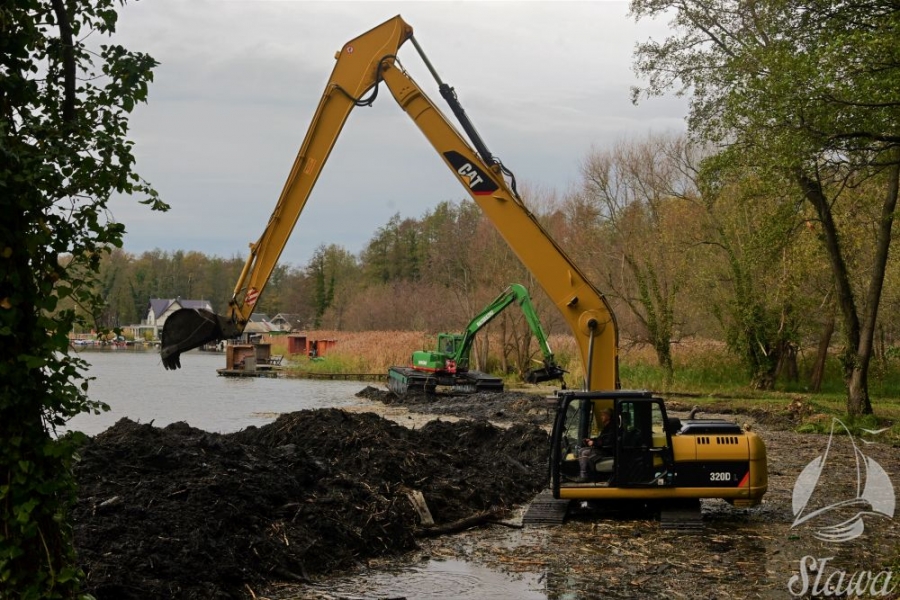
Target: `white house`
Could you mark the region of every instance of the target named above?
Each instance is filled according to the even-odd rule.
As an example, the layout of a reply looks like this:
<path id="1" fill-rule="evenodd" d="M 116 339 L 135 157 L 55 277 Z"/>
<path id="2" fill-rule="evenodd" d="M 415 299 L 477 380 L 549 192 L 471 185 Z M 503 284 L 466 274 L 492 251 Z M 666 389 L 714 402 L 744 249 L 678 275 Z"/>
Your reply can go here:
<path id="1" fill-rule="evenodd" d="M 271 321 L 274 330 L 289 332 L 304 329 L 305 326 L 299 314 L 289 313 L 278 313 Z"/>
<path id="2" fill-rule="evenodd" d="M 149 326 L 155 327 L 157 331 L 163 327 L 167 317 L 177 310 L 184 308 L 197 309 L 204 309 L 213 312 L 210 302 L 205 300 L 187 300 L 179 298 L 170 299 L 150 299 L 147 316 L 143 324 Z"/>

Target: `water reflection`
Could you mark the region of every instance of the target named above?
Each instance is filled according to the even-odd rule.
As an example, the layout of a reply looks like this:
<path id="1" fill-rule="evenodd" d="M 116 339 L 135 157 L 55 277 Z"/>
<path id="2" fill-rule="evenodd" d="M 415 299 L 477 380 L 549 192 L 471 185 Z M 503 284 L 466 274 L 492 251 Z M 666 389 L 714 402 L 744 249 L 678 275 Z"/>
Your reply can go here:
<path id="1" fill-rule="evenodd" d="M 158 353 L 150 351 L 117 350 L 113 351 L 83 351 L 79 355 L 91 364 L 88 375 L 97 378 L 90 383 L 88 395 L 111 406 L 111 411 L 97 415 L 80 414 L 70 421 L 68 428 L 94 435 L 103 431 L 123 417 L 161 427 L 180 420 L 205 431 L 227 433 L 253 425 L 260 426 L 272 421 L 282 412 L 331 407 L 358 407 L 372 402 L 354 395 L 369 383 L 356 381 L 329 381 L 276 378 L 231 378 L 219 376 L 215 370 L 224 366 L 224 355 L 194 351 L 182 355 L 182 369 L 170 372 L 163 368 Z M 487 598 L 506 598 L 546 600 L 547 596 L 536 589 L 542 586 L 540 574 L 510 575 L 460 560 L 429 560 L 398 570 L 372 570 L 365 573 L 329 580 L 327 584 L 309 586 L 292 598 L 322 598 L 369 599 L 402 598 L 406 600 L 445 598 L 468 600 Z"/>
<path id="2" fill-rule="evenodd" d="M 304 586 L 297 596 L 285 596 L 283 600 L 298 600 L 312 597 L 329 598 L 344 598 L 358 600 L 401 598 L 405 600 L 421 600 L 436 599 L 481 600 L 487 598 L 512 598 L 524 600 L 546 600 L 547 596 L 538 590 L 541 585 L 539 576 L 534 574 L 509 575 L 466 562 L 455 560 L 430 560 L 399 571 L 374 571 L 361 575 L 332 579 L 323 584 Z"/>
<path id="3" fill-rule="evenodd" d="M 81 414 L 71 420 L 68 428 L 94 435 L 108 428 L 123 417 L 161 427 L 180 420 L 203 430 L 223 433 L 235 431 L 251 425 L 263 425 L 275 419 L 279 413 L 307 409 L 365 404 L 369 401 L 354 396 L 368 384 L 356 381 L 327 381 L 280 378 L 231 378 L 219 376 L 215 370 L 224 367 L 224 354 L 189 352 L 182 356 L 182 368 L 174 371 L 164 370 L 158 352 L 148 351 L 118 350 L 114 351 L 83 351 L 78 354 L 91 364 L 88 375 L 96 378 L 90 385 L 88 394 L 91 399 L 102 401 L 110 406 L 111 411 L 98 415 Z"/>

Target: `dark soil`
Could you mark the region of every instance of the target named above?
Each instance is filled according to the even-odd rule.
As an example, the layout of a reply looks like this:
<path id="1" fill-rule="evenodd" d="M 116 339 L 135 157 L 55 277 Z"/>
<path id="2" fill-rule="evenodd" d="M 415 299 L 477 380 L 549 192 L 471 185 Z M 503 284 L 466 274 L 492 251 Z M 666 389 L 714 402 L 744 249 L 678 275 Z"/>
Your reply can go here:
<path id="1" fill-rule="evenodd" d="M 659 521 L 647 516 L 586 516 L 553 528 L 484 527 L 437 537 L 426 536 L 408 492 L 421 491 L 438 527 L 495 509 L 515 517 L 547 480 L 547 430 L 552 416 L 548 403 L 540 394 L 523 392 L 397 399 L 387 391 L 368 387 L 357 395 L 378 402 L 378 411 L 402 421 L 406 427 L 368 411 L 372 406 L 290 413 L 265 426 L 224 435 L 203 432 L 180 422 L 161 429 L 124 420 L 87 442 L 76 472 L 81 491 L 75 514 L 77 543 L 90 592 L 98 598 L 251 598 L 262 597 L 335 599 L 349 596 L 327 592 L 328 579 L 347 573 L 360 585 L 352 597 L 370 597 L 366 574 L 415 562 L 457 557 L 503 571 L 540 574 L 547 598 L 783 598 L 803 556 L 834 557 L 833 565 L 848 572 L 896 565 L 900 536 L 900 520 L 871 521 L 860 539 L 839 545 L 817 541 L 808 528 L 793 527 L 792 490 L 800 471 L 825 449 L 827 435 L 799 435 L 792 430 L 813 409 L 794 400 L 782 410 L 734 409 L 727 404 L 704 408 L 706 416 L 725 416 L 752 427 L 765 441 L 769 457 L 769 490 L 760 507 L 738 510 L 720 501 L 704 501 L 704 535 L 681 535 L 659 529 Z M 900 449 L 877 443 L 866 444 L 865 453 L 883 465 L 897 482 Z M 856 478 L 851 464 L 822 490 L 827 497 L 841 497 Z M 666 403 L 673 416 L 685 417 L 693 404 L 675 398 Z"/>
<path id="2" fill-rule="evenodd" d="M 74 516 L 76 543 L 87 581 L 87 591 L 99 600 L 137 598 L 244 598 L 268 581 L 304 581 L 315 575 L 338 572 L 368 558 L 405 552 L 415 547 L 420 518 L 408 496 L 411 490 L 421 491 L 437 526 L 489 510 L 500 511 L 525 502 L 546 484 L 547 433 L 528 423 L 502 429 L 482 420 L 452 423 L 434 420 L 415 431 L 370 413 L 351 414 L 334 408 L 285 414 L 269 425 L 224 435 L 200 431 L 180 422 L 161 428 L 124 419 L 86 443 L 76 470 L 80 492 Z"/>
<path id="3" fill-rule="evenodd" d="M 368 386 L 356 394 L 357 396 L 389 405 L 399 405 L 412 412 L 433 415 L 445 415 L 469 419 L 483 419 L 498 423 L 524 423 L 541 426 L 549 426 L 552 422 L 552 416 L 557 400 L 553 395 L 546 397 L 542 394 L 520 391 L 509 391 L 502 393 L 486 393 L 451 395 L 410 395 L 400 398 L 386 390 Z"/>
<path id="4" fill-rule="evenodd" d="M 413 572 L 409 580 L 415 586 L 416 565 L 457 559 L 498 572 L 531 575 L 535 588 L 549 599 L 589 598 L 790 599 L 801 586 L 792 580 L 810 560 L 829 560 L 823 579 L 881 572 L 892 575 L 890 593 L 880 598 L 900 598 L 900 590 L 895 584 L 900 563 L 900 519 L 867 516 L 864 535 L 846 542 L 830 543 L 816 539 L 812 526 L 794 526 L 793 491 L 800 472 L 830 444 L 827 434 L 798 434 L 794 430 L 801 422 L 832 421 L 806 400 L 791 398 L 781 407 L 763 408 L 722 402 L 703 406 L 702 417 L 731 419 L 759 433 L 767 447 L 769 489 L 761 505 L 747 509 L 734 508 L 721 500 L 703 500 L 703 531 L 695 534 L 664 530 L 656 515 L 629 510 L 629 506 L 606 506 L 571 517 L 561 526 L 514 529 L 497 525 L 475 528 L 457 534 L 419 540 L 418 548 L 399 559 L 389 557 L 353 571 L 349 577 L 320 579 L 316 585 L 279 585 L 271 590 L 271 597 L 286 600 L 330 600 L 434 597 L 419 587 L 373 589 L 373 581 L 384 581 L 382 573 Z M 423 410 L 422 419 L 432 412 L 463 417 L 467 414 L 487 415 L 496 423 L 532 422 L 550 424 L 540 396 L 510 395 L 507 402 L 491 397 L 408 398 L 399 403 L 412 414 Z M 850 456 L 847 436 L 836 437 L 826 477 L 817 483 L 816 496 L 826 504 L 855 493 L 856 463 L 838 460 L 836 455 Z M 869 458 L 884 466 L 895 483 L 900 480 L 900 448 L 879 442 L 876 434 L 858 442 Z M 693 406 L 688 398 L 666 399 L 670 415 L 685 419 Z M 799 591 L 800 597 L 836 597 L 838 593 Z M 395 413 L 398 400 L 387 397 L 387 413 Z M 363 390 L 367 398 L 380 398 L 380 390 Z M 458 582 L 451 574 L 442 579 L 448 586 Z M 463 577 L 458 583 L 462 591 L 471 583 Z"/>

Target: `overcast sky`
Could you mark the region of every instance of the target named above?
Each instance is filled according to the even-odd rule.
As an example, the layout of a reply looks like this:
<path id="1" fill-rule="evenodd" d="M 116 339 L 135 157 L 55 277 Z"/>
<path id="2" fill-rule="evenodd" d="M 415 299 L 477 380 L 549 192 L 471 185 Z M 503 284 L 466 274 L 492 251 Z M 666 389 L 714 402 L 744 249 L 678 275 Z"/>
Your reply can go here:
<path id="1" fill-rule="evenodd" d="M 399 13 L 414 28 L 415 36 L 443 80 L 455 88 L 460 101 L 492 152 L 514 171 L 521 188 L 564 194 L 578 184 L 580 163 L 593 148 L 604 149 L 619 140 L 684 129 L 685 103 L 675 99 L 655 99 L 632 106 L 628 89 L 639 81 L 632 72 L 633 48 L 638 41 L 665 36 L 665 23 L 633 22 L 626 2 L 339 2 L 219 0 L 147 0 L 129 3 L 121 11 L 116 41 L 130 49 L 151 54 L 158 62 L 147 105 L 138 106 L 132 116 L 130 137 L 134 141 L 138 172 L 152 183 L 172 210 L 157 214 L 130 199 L 116 199 L 112 204 L 113 217 L 126 225 L 125 251 L 137 254 L 147 250 L 194 250 L 225 257 L 243 255 L 264 229 L 334 65 L 334 54 L 344 43 Z M 442 201 L 469 197 L 421 133 L 384 88 L 373 107 L 354 109 L 280 260 L 295 266 L 304 266 L 319 245 L 335 243 L 356 254 L 394 214 L 417 218 Z M 398 54 L 405 68 L 444 112 L 450 114 L 411 44 L 405 44 Z"/>

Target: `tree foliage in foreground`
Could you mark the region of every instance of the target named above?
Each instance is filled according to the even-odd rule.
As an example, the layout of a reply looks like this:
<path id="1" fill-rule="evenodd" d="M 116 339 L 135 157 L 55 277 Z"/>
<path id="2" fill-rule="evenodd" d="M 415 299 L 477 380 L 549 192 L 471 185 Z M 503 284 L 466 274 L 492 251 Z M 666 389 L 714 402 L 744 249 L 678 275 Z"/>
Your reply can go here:
<path id="1" fill-rule="evenodd" d="M 166 209 L 155 193 L 133 170 L 135 160 L 127 137 L 129 112 L 146 98 L 154 59 L 113 44 L 86 47 L 114 33 L 117 16 L 113 0 L 96 0 L 76 3 L 59 0 L 25 0 L 0 4 L 0 215 L 0 404 L 0 594 L 5 598 L 67 598 L 77 596 L 80 578 L 73 551 L 68 512 L 75 492 L 71 468 L 75 441 L 71 435 L 56 439 L 55 430 L 76 414 L 104 408 L 88 398 L 84 362 L 67 354 L 68 335 L 79 317 L 74 309 L 61 308 L 64 299 L 92 314 L 101 300 L 94 285 L 101 260 L 110 247 L 121 246 L 124 227 L 107 219 L 106 206 L 112 194 L 141 194 L 153 209 Z"/>
<path id="2" fill-rule="evenodd" d="M 755 167 L 763 177 L 794 184 L 813 212 L 830 262 L 845 342 L 842 364 L 848 392 L 847 407 L 849 414 L 871 413 L 868 374 L 900 180 L 900 47 L 896 43 L 900 29 L 900 6 L 892 0 L 763 0 L 632 0 L 631 9 L 636 18 L 672 16 L 672 32 L 665 40 L 640 43 L 636 56 L 636 70 L 648 77 L 648 85 L 634 96 L 661 94 L 671 89 L 691 95 L 689 127 L 699 137 L 728 146 L 732 161 Z M 834 215 L 847 189 L 875 179 L 881 183 L 869 201 L 880 208 L 880 219 L 872 235 L 872 274 L 864 286 L 854 288 L 845 253 L 846 236 Z"/>

